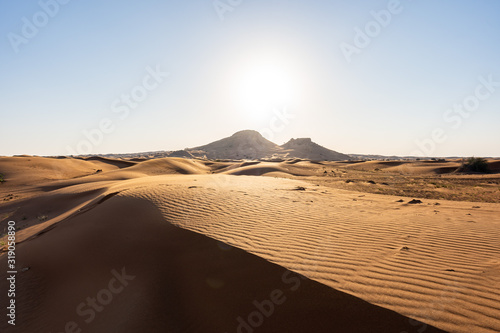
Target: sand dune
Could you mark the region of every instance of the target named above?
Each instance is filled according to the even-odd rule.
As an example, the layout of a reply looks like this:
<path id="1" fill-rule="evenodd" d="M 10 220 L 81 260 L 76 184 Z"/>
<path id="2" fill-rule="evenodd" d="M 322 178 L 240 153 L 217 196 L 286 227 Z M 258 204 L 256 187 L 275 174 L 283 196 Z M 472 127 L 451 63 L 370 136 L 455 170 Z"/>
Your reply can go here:
<path id="1" fill-rule="evenodd" d="M 285 168 L 281 166 L 283 165 L 276 163 L 262 162 L 257 164 L 250 164 L 244 163 L 236 168 L 232 168 L 222 173 L 230 175 L 249 175 L 258 176 L 267 174 L 275 172 L 283 173 L 287 173 L 293 175 L 295 174 Z"/>
<path id="2" fill-rule="evenodd" d="M 181 158 L 161 158 L 163 159 L 158 159 L 146 161 L 136 165 L 128 169 L 129 171 L 140 172 L 144 173 L 145 175 L 166 174 L 196 174 L 209 173 L 210 169 L 200 162 L 196 160 L 187 159 Z"/>
<path id="3" fill-rule="evenodd" d="M 205 234 L 279 264 L 339 290 L 345 291 L 408 316 L 454 332 L 494 332 L 500 329 L 500 321 L 496 319 L 500 309 L 498 282 L 487 271 L 497 269 L 500 252 L 499 217 L 492 218 L 492 212 L 498 212 L 498 205 L 488 205 L 480 211 L 473 210 L 470 205 L 442 201 L 437 214 L 433 205 L 414 206 L 395 202 L 397 198 L 366 195 L 362 197 L 349 192 L 323 193 L 326 189 L 318 188 L 307 191 L 295 191 L 296 186 L 308 184 L 249 177 L 216 179 L 197 176 L 190 183 L 167 180 L 168 186 L 143 187 L 144 191 L 133 194 L 154 202 L 171 222 L 182 227 Z"/>
<path id="4" fill-rule="evenodd" d="M 279 162 L 217 162 L 171 158 L 143 161 L 124 168 L 113 165 L 99 173 L 91 172 L 98 161 L 17 157 L 0 160 L 7 181 L 0 185 L 0 199 L 9 191 L 14 195 L 0 204 L 1 230 L 11 218 L 20 225 L 18 253 L 19 267 L 30 268 L 18 275 L 21 331 L 62 331 L 66 322 L 73 320 L 88 332 L 185 331 L 189 332 L 236 331 L 255 309 L 254 299 L 260 302 L 271 298 L 273 290 L 281 290 L 288 301 L 275 305 L 275 314 L 263 318 L 254 332 L 422 332 L 438 331 L 429 325 L 451 332 L 500 332 L 500 204 L 422 199 L 422 204 L 410 204 L 398 196 L 380 195 L 327 187 L 306 181 L 331 177 L 338 162 L 313 163 L 301 160 Z M 88 324 L 75 311 L 75 307 L 104 288 L 113 276 L 112 270 L 123 269 L 137 278 Z M 307 277 L 295 292 L 282 276 L 289 270 Z M 360 162 L 346 165 L 346 173 L 351 165 L 392 168 L 401 164 Z M 25 186 L 19 173 L 40 170 L 42 176 L 31 175 L 35 183 Z M 48 171 L 51 167 L 67 177 L 60 180 Z M 5 276 L 0 276 L 0 288 L 5 288 Z M 7 260 L 3 253 L 0 262 Z"/>
<path id="5" fill-rule="evenodd" d="M 445 161 L 435 160 L 426 160 L 424 161 L 353 161 L 335 162 L 338 164 L 344 164 L 349 169 L 365 171 L 372 171 L 376 169 L 381 170 L 406 173 L 427 175 L 438 174 L 446 174 L 456 172 L 461 165 L 462 161 L 460 160 L 449 160 Z M 496 173 L 500 172 L 500 161 L 493 159 L 488 160 L 488 167 L 492 173 Z"/>
<path id="6" fill-rule="evenodd" d="M 33 332 L 61 330 L 71 321 L 86 332 L 251 332 L 255 326 L 257 332 L 384 332 L 417 331 L 408 318 L 308 279 L 239 249 L 230 247 L 211 238 L 172 226 L 150 202 L 121 195 L 107 200 L 90 211 L 69 220 L 19 246 L 18 255 L 21 260 L 20 265 L 30 269 L 18 276 L 18 303 L 28 305 L 19 307 L 21 323 L 16 329 L 25 332 Z M 113 271 L 127 276 L 123 290 L 112 296 L 109 304 L 104 304 L 102 312 L 92 311 L 86 302 L 87 297 L 98 295 L 116 275 Z M 440 332 L 432 327 L 427 327 L 427 332 Z M 1 328 L 10 331 L 6 326 Z"/>
<path id="7" fill-rule="evenodd" d="M 100 162 L 106 165 L 108 165 L 115 166 L 119 168 L 124 168 L 132 166 L 136 164 L 136 162 L 132 161 L 114 159 L 96 156 L 91 157 L 83 159 L 87 161 Z"/>
<path id="8" fill-rule="evenodd" d="M 500 161 L 498 160 L 492 160 L 490 159 L 488 164 L 489 168 L 492 172 L 499 173 L 500 171 Z"/>
<path id="9" fill-rule="evenodd" d="M 42 181 L 66 179 L 84 176 L 95 173 L 99 169 L 106 171 L 116 169 L 116 167 L 110 166 L 106 167 L 99 163 L 77 159 L 67 158 L 68 159 L 47 158 L 30 156 L 24 157 L 4 157 L 0 158 L 0 171 L 9 178 L 9 182 L 2 185 L 11 186 L 27 186 L 35 184 Z"/>
<path id="10" fill-rule="evenodd" d="M 377 169 L 387 171 L 408 173 L 417 174 L 437 174 L 450 173 L 456 170 L 461 164 L 459 161 L 437 162 L 433 161 L 371 161 L 357 161 L 346 164 L 350 164 L 347 168 L 364 171 L 369 171 Z"/>

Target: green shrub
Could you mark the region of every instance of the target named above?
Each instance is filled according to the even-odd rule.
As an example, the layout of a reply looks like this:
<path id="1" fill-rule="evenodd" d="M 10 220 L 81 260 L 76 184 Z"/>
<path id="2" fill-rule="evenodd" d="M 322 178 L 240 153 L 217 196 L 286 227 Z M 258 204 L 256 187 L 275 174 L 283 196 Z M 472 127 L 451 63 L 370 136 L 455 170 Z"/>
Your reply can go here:
<path id="1" fill-rule="evenodd" d="M 463 161 L 462 160 L 462 164 L 459 168 L 458 171 L 463 172 L 474 172 L 485 173 L 489 172 L 487 160 L 483 158 L 474 157 L 470 157 Z"/>
<path id="2" fill-rule="evenodd" d="M 1 172 L 0 174 L 0 183 L 6 182 L 5 181 L 4 176 Z"/>

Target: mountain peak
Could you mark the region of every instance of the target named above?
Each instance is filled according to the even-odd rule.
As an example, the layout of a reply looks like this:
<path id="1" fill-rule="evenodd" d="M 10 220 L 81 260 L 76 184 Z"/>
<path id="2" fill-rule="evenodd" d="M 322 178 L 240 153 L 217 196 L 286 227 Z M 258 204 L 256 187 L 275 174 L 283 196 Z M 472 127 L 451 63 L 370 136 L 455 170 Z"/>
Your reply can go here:
<path id="1" fill-rule="evenodd" d="M 258 131 L 252 130 L 242 130 L 233 134 L 231 137 L 243 136 L 258 137 L 262 137 L 262 136 Z"/>
<path id="2" fill-rule="evenodd" d="M 312 141 L 311 138 L 299 138 L 295 139 L 291 138 L 288 142 L 281 146 L 283 148 L 287 151 L 289 151 L 289 155 L 294 157 L 307 159 L 314 160 L 347 160 L 351 158 L 349 156 L 326 148 Z"/>
<path id="3" fill-rule="evenodd" d="M 261 159 L 280 151 L 281 147 L 266 139 L 258 132 L 254 130 L 244 130 L 235 133 L 231 136 L 193 149 L 204 151 L 207 158 L 214 159 Z"/>
<path id="4" fill-rule="evenodd" d="M 291 138 L 287 143 L 283 145 L 283 147 L 288 146 L 294 146 L 311 144 L 313 143 L 311 139 L 312 138 L 296 138 L 298 139 Z"/>
<path id="5" fill-rule="evenodd" d="M 279 146 L 263 137 L 258 131 L 252 130 L 243 130 L 237 132 L 230 136 L 208 144 L 191 149 L 191 151 L 197 150 L 197 154 L 202 153 L 206 158 L 213 159 L 250 159 L 289 158 L 301 158 L 315 160 L 346 160 L 351 157 L 345 155 L 321 146 L 315 143 L 309 138 L 302 138 L 292 139 L 282 146 Z"/>

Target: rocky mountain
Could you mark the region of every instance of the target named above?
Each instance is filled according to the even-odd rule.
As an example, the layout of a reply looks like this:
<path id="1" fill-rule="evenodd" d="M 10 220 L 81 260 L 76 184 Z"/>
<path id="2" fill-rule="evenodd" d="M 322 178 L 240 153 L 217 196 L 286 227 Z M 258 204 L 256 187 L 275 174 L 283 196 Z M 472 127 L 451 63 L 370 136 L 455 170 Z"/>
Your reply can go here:
<path id="1" fill-rule="evenodd" d="M 202 150 L 208 159 L 260 159 L 268 157 L 281 152 L 281 148 L 274 143 L 264 138 L 259 132 L 251 130 L 244 130 L 236 133 L 229 137 L 201 146 L 190 149 L 188 151 L 196 151 L 198 156 Z"/>
<path id="2" fill-rule="evenodd" d="M 310 138 L 303 138 L 293 139 L 292 139 L 280 147 L 285 149 L 291 155 L 296 158 L 315 160 L 335 161 L 342 160 L 349 160 L 351 157 L 345 154 L 340 153 L 326 148 L 318 144 L 313 142 Z"/>
<path id="3" fill-rule="evenodd" d="M 333 161 L 351 159 L 348 155 L 342 154 L 324 147 L 315 143 L 309 138 L 292 139 L 284 145 L 280 146 L 264 138 L 259 132 L 251 130 L 244 130 L 236 133 L 229 137 L 202 146 L 186 149 L 189 152 L 194 156 L 203 157 L 210 159 L 247 159 L 251 160 L 260 159 L 277 159 L 298 158 L 316 160 L 328 160 Z"/>

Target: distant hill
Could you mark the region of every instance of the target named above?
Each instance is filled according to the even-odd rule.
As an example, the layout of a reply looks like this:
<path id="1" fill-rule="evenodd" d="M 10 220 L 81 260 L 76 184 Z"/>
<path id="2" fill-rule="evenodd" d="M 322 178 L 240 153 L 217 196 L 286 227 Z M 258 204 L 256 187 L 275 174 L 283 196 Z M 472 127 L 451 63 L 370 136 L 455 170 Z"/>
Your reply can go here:
<path id="1" fill-rule="evenodd" d="M 173 151 L 153 151 L 137 153 L 106 154 L 84 155 L 80 155 L 80 157 L 99 156 L 109 158 L 137 159 L 141 160 L 162 158 L 167 157 L 172 157 L 231 160 L 281 160 L 297 158 L 319 161 L 322 160 L 329 161 L 355 160 L 365 155 L 349 155 L 340 153 L 322 146 L 314 142 L 309 138 L 302 138 L 292 139 L 280 146 L 264 138 L 259 132 L 252 130 L 242 130 L 228 137 L 201 146 Z"/>
<path id="2" fill-rule="evenodd" d="M 277 159 L 298 158 L 314 160 L 328 160 L 332 161 L 345 160 L 350 160 L 349 156 L 326 148 L 315 143 L 309 138 L 292 139 L 285 144 L 280 146 L 264 138 L 259 132 L 251 130 L 242 130 L 228 137 L 202 146 L 186 149 L 195 156 L 203 155 L 207 158 L 212 159 Z"/>
<path id="3" fill-rule="evenodd" d="M 178 157 L 191 158 L 195 157 L 188 151 L 184 150 L 178 150 L 176 151 L 170 152 L 168 155 L 168 157 Z"/>
<path id="4" fill-rule="evenodd" d="M 201 146 L 190 149 L 187 151 L 197 151 L 198 156 L 202 150 L 204 152 L 206 157 L 210 159 L 260 159 L 272 156 L 281 152 L 282 149 L 274 143 L 264 138 L 259 132 L 251 130 L 243 130 L 236 133 L 229 137 Z"/>
<path id="5" fill-rule="evenodd" d="M 310 138 L 303 138 L 293 139 L 293 138 L 283 145 L 281 147 L 288 151 L 294 158 L 299 158 L 303 159 L 332 161 L 347 160 L 351 159 L 350 155 L 343 154 L 326 148 L 318 144 L 313 142 Z"/>

